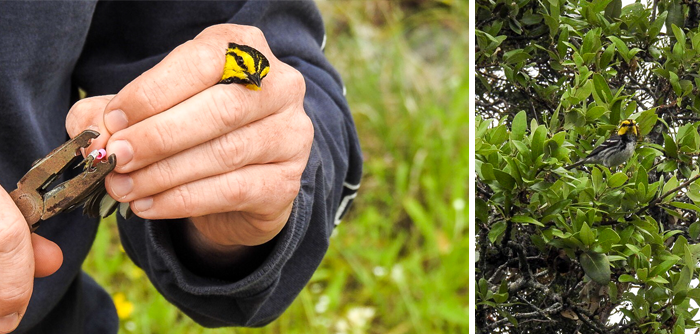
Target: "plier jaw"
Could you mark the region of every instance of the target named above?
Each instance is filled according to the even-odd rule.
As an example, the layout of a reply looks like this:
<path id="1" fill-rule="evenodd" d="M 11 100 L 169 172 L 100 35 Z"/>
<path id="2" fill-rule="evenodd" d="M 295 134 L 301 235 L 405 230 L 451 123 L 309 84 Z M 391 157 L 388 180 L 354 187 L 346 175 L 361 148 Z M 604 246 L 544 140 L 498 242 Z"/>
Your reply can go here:
<path id="1" fill-rule="evenodd" d="M 10 195 L 24 216 L 32 233 L 38 228 L 40 220 L 45 220 L 61 212 L 72 209 L 84 202 L 87 197 L 103 184 L 103 179 L 116 167 L 116 157 L 113 153 L 108 158 L 96 163 L 95 166 L 86 166 L 85 171 L 81 174 L 60 184 L 49 190 L 47 189 L 57 177 L 61 174 L 76 160 L 81 156 L 81 148 L 87 148 L 92 140 L 100 135 L 97 131 L 86 130 L 55 149 L 45 157 L 35 162 L 31 169 L 23 176 L 17 184 L 17 188 Z M 87 164 L 92 165 L 92 160 Z"/>

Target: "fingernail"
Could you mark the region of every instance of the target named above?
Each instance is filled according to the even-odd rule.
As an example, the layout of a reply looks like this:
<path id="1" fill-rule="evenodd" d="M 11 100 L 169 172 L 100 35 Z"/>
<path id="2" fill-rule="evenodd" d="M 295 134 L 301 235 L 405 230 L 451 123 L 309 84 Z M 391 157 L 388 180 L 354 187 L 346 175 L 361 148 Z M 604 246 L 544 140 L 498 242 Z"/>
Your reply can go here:
<path id="1" fill-rule="evenodd" d="M 153 198 L 151 197 L 147 197 L 139 199 L 133 202 L 134 210 L 138 212 L 143 212 L 149 210 L 152 206 L 153 202 Z"/>
<path id="2" fill-rule="evenodd" d="M 118 109 L 110 111 L 104 117 L 105 126 L 110 133 L 114 133 L 121 130 L 126 128 L 128 125 L 128 121 L 126 115 L 123 111 Z"/>
<path id="3" fill-rule="evenodd" d="M 87 127 L 88 130 L 91 130 L 99 132 L 99 127 L 96 125 L 92 124 Z"/>
<path id="4" fill-rule="evenodd" d="M 132 160 L 133 156 L 133 149 L 131 145 L 128 141 L 124 140 L 117 140 L 117 141 L 110 143 L 107 148 L 107 152 L 110 154 L 116 154 L 118 166 L 123 166 Z"/>
<path id="5" fill-rule="evenodd" d="M 114 173 L 110 182 L 112 192 L 116 197 L 117 199 L 121 199 L 125 197 L 132 191 L 133 187 L 133 180 L 129 175 L 125 174 L 120 174 Z"/>
<path id="6" fill-rule="evenodd" d="M 19 320 L 18 313 L 13 313 L 2 317 L 0 317 L 0 332 L 7 333 L 8 333 L 14 330 L 18 325 Z"/>

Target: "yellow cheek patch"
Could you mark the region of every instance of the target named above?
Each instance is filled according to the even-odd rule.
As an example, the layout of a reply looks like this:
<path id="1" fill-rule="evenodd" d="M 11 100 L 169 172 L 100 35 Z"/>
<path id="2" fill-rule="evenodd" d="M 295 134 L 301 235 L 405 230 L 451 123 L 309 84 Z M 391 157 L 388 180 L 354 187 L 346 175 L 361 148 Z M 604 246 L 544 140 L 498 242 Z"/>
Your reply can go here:
<path id="1" fill-rule="evenodd" d="M 233 52 L 243 59 L 244 64 L 248 73 L 255 73 L 256 71 L 255 70 L 256 66 L 255 65 L 255 61 L 252 56 L 248 53 L 237 48 L 232 50 Z"/>
<path id="2" fill-rule="evenodd" d="M 226 56 L 226 60 L 222 77 L 222 81 L 232 78 L 246 79 L 247 76 L 245 72 L 237 63 L 236 59 L 233 55 L 227 54 Z"/>
<path id="3" fill-rule="evenodd" d="M 263 78 L 269 73 L 270 68 L 271 67 L 267 66 L 263 68 L 260 74 L 260 77 Z"/>

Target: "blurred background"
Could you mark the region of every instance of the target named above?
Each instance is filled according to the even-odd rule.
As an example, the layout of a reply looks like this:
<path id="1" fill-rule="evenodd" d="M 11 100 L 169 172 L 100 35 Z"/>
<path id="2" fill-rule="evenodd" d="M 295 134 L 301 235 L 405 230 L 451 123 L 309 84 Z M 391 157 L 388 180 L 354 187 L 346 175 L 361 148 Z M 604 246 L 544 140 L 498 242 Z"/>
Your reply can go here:
<path id="1" fill-rule="evenodd" d="M 327 32 L 326 54 L 341 74 L 347 87 L 347 98 L 354 116 L 365 158 L 364 175 L 360 192 L 351 211 L 335 230 L 328 253 L 311 281 L 288 310 L 276 321 L 261 329 L 203 329 L 165 300 L 152 286 L 142 270 L 135 266 L 121 248 L 114 215 L 102 222 L 93 249 L 82 267 L 113 295 L 121 321 L 121 333 L 441 333 L 464 332 L 468 330 L 468 85 L 468 0 L 359 1 L 326 1 L 317 2 L 324 16 Z"/>

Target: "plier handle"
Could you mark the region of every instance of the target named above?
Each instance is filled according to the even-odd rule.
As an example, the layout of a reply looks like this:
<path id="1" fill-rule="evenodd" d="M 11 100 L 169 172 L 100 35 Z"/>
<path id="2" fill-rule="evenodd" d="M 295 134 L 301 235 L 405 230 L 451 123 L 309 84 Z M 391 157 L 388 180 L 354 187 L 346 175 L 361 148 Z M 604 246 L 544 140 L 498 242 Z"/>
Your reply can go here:
<path id="1" fill-rule="evenodd" d="M 70 210 L 83 203 L 87 197 L 98 187 L 103 186 L 103 179 L 116 167 L 116 157 L 113 153 L 108 158 L 96 163 L 93 168 L 93 159 L 88 160 L 83 173 L 48 190 L 47 189 L 57 177 L 65 171 L 68 166 L 81 156 L 80 148 L 87 148 L 92 140 L 100 135 L 98 131 L 86 130 L 55 149 L 45 157 L 35 162 L 31 168 L 20 180 L 17 184 L 17 188 L 9 194 L 25 218 L 32 233 L 38 228 L 40 220 L 45 220 L 65 211 Z"/>

